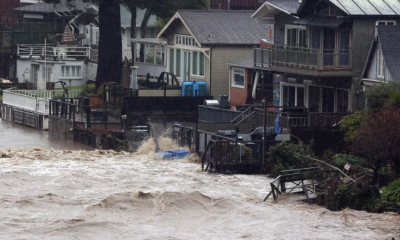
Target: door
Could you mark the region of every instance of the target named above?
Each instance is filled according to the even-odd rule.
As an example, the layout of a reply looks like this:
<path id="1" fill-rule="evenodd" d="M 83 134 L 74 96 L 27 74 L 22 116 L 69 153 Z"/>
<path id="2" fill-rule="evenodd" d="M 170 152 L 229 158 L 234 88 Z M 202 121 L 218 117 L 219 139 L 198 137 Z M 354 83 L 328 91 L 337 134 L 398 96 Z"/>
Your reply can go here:
<path id="1" fill-rule="evenodd" d="M 323 91 L 323 112 L 327 112 L 331 113 L 334 112 L 335 98 L 335 92 L 334 88 L 325 88 L 324 86 Z"/>
<path id="2" fill-rule="evenodd" d="M 184 56 L 183 73 L 182 72 L 183 80 L 186 81 L 190 81 L 190 74 L 191 58 L 191 52 L 189 51 L 183 51 Z"/>

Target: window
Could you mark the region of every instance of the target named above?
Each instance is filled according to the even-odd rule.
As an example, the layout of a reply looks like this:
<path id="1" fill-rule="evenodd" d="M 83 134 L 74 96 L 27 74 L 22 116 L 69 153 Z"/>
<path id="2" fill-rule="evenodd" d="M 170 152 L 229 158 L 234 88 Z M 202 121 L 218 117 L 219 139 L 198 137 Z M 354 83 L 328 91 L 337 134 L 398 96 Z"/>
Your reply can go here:
<path id="1" fill-rule="evenodd" d="M 318 86 L 309 86 L 309 107 L 309 112 L 320 112 L 320 87 Z"/>
<path id="2" fill-rule="evenodd" d="M 377 55 L 377 78 L 382 78 L 380 79 L 384 78 L 385 70 L 385 64 L 381 48 L 380 49 L 380 45 L 378 48 Z"/>
<path id="3" fill-rule="evenodd" d="M 378 26 L 379 25 L 396 25 L 396 21 L 394 20 L 388 20 L 390 21 L 386 20 L 378 20 L 380 21 L 376 21 L 376 25 Z"/>
<path id="4" fill-rule="evenodd" d="M 193 37 L 184 35 L 175 35 L 175 45 L 192 46 L 197 47 L 197 44 Z"/>
<path id="5" fill-rule="evenodd" d="M 65 77 L 76 78 L 82 77 L 81 72 L 81 66 L 61 66 L 61 77 Z"/>
<path id="6" fill-rule="evenodd" d="M 169 71 L 173 73 L 178 77 L 192 75 L 204 77 L 205 73 L 205 61 L 204 54 L 199 51 L 182 49 L 178 48 L 170 48 L 169 53 Z"/>
<path id="7" fill-rule="evenodd" d="M 132 41 L 131 40 L 131 31 L 130 29 L 126 29 L 126 36 L 127 42 L 126 40 L 127 48 L 131 48 Z"/>
<path id="8" fill-rule="evenodd" d="M 99 30 L 96 30 L 96 38 L 95 36 L 96 42 L 97 47 L 99 44 Z"/>
<path id="9" fill-rule="evenodd" d="M 285 44 L 288 46 L 304 48 L 306 48 L 308 44 L 307 43 L 307 36 L 306 27 L 304 26 L 298 26 L 290 25 L 286 25 L 286 31 Z"/>
<path id="10" fill-rule="evenodd" d="M 233 79 L 232 86 L 235 87 L 244 88 L 245 86 L 245 70 L 243 69 L 237 69 L 233 68 L 233 76 L 232 81 Z"/>
<path id="11" fill-rule="evenodd" d="M 288 107 L 303 107 L 304 105 L 304 96 L 305 98 L 304 90 L 304 86 L 288 85 L 283 85 L 282 88 L 282 96 L 283 106 Z"/>

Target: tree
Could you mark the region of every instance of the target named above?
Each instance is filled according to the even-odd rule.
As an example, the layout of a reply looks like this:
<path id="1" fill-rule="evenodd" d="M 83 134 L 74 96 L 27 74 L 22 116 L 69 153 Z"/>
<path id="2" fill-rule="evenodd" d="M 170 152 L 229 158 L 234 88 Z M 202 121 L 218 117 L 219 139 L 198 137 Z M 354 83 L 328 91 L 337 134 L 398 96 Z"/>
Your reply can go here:
<path id="1" fill-rule="evenodd" d="M 120 4 L 121 0 L 83 0 L 81 1 L 97 4 L 99 7 L 98 17 L 99 21 L 99 29 L 100 35 L 99 35 L 98 58 L 98 65 L 96 81 L 96 90 L 104 83 L 112 81 L 115 82 L 120 82 L 122 69 L 122 49 L 120 11 Z M 61 0 L 44 0 L 45 2 L 57 4 L 61 2 Z M 73 0 L 62 0 L 69 2 L 73 7 Z"/>
<path id="2" fill-rule="evenodd" d="M 392 81 L 387 83 L 383 83 L 377 86 L 372 87 L 366 91 L 366 94 L 368 109 L 375 111 L 379 111 L 385 104 L 394 104 L 400 107 L 400 82 L 399 82 Z"/>
<path id="3" fill-rule="evenodd" d="M 355 153 L 362 155 L 370 161 L 375 164 L 373 182 L 374 185 L 378 179 L 378 172 L 383 163 L 389 164 L 398 175 L 400 174 L 400 128 L 400 109 L 395 107 L 394 105 L 386 105 L 376 112 L 372 111 L 369 111 L 364 122 L 362 123 L 360 128 L 354 137 L 350 149 Z"/>
<path id="4" fill-rule="evenodd" d="M 130 0 L 133 1 L 140 2 L 141 7 L 146 10 L 143 20 L 141 24 L 141 38 L 145 38 L 147 30 L 148 21 L 152 15 L 156 15 L 158 18 L 165 19 L 171 18 L 175 14 L 178 9 L 208 9 L 210 5 L 208 0 Z M 141 45 L 140 52 L 140 60 L 144 62 L 144 45 Z"/>

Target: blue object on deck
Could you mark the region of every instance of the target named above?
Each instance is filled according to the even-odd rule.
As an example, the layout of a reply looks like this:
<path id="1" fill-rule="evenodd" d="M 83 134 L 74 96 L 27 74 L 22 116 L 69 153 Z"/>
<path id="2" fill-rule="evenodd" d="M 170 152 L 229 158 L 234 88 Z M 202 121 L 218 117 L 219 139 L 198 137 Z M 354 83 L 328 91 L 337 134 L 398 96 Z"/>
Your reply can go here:
<path id="1" fill-rule="evenodd" d="M 207 82 L 203 81 L 186 81 L 182 82 L 182 96 L 189 97 L 191 97 L 196 96 L 196 90 L 197 92 L 197 96 L 207 96 L 208 95 L 207 86 Z"/>
<path id="2" fill-rule="evenodd" d="M 280 118 L 278 115 L 275 120 L 275 133 L 278 134 L 281 132 L 280 123 Z"/>
<path id="3" fill-rule="evenodd" d="M 157 157 L 161 157 L 163 159 L 180 159 L 184 158 L 189 155 L 190 155 L 190 152 L 186 150 L 178 149 L 177 150 L 173 150 L 164 152 L 158 152 L 155 154 Z"/>

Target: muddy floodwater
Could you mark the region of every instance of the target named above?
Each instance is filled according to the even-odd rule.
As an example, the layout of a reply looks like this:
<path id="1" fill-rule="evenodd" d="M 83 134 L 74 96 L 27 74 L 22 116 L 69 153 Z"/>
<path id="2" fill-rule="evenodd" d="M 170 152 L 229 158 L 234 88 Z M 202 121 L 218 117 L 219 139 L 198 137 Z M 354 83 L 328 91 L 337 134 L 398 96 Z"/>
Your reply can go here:
<path id="1" fill-rule="evenodd" d="M 48 149 L 58 149 L 63 150 L 67 149 L 72 150 L 93 150 L 93 148 L 85 145 L 66 141 L 50 137 L 47 131 L 43 131 L 36 129 L 34 129 L 10 122 L 4 121 L 0 119 L 0 149 L 17 148 L 32 148 L 36 147 Z"/>
<path id="2" fill-rule="evenodd" d="M 92 151 L 80 151 L 81 146 L 53 140 L 32 130 L 14 128 L 5 130 L 9 125 L 3 122 L 0 128 L 0 206 L 0 239 L 27 239 L 31 240 L 48 239 L 54 240 L 61 239 L 118 239 L 275 239 L 390 239 L 396 236 L 400 229 L 400 219 L 398 215 L 390 213 L 372 214 L 360 211 L 348 210 L 333 212 L 316 205 L 310 205 L 288 195 L 283 195 L 277 203 L 270 200 L 262 202 L 269 190 L 269 179 L 263 175 L 230 175 L 203 173 L 195 156 L 182 160 L 161 160 L 154 157 L 154 143 L 150 139 L 135 153 L 96 150 Z M 160 139 L 161 150 L 176 148 L 170 139 Z M 62 148 L 76 150 L 53 150 Z"/>

